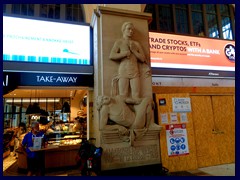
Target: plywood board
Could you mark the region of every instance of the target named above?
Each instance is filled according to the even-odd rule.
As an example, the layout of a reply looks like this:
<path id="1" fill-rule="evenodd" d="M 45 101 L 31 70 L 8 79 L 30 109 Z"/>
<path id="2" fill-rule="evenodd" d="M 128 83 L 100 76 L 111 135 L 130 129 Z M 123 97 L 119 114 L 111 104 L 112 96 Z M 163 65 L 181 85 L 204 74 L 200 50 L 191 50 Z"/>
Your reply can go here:
<path id="1" fill-rule="evenodd" d="M 168 120 L 170 115 L 169 113 L 172 113 L 172 98 L 175 97 L 189 97 L 189 94 L 156 94 L 156 99 L 158 110 L 158 119 L 159 123 L 163 128 L 160 135 L 160 145 L 161 153 L 162 165 L 167 168 L 168 168 L 170 172 L 174 172 L 178 171 L 189 170 L 197 169 L 196 149 L 195 144 L 194 132 L 191 112 L 187 113 L 188 122 L 186 123 L 188 139 L 189 153 L 188 155 L 176 156 L 168 156 L 167 142 L 166 137 L 166 124 L 161 124 L 161 114 L 166 113 L 168 114 Z M 159 105 L 159 99 L 165 99 L 166 101 L 166 105 Z M 180 123 L 180 115 L 181 114 L 177 113 L 178 119 L 178 123 Z"/>
<path id="2" fill-rule="evenodd" d="M 191 96 L 192 106 L 192 111 L 194 128 L 196 144 L 197 157 L 198 167 L 203 167 L 216 165 L 220 163 L 219 160 L 219 155 L 217 143 L 215 140 L 215 136 L 218 134 L 215 134 L 215 125 L 213 119 L 213 114 L 211 98 L 210 96 Z"/>
<path id="3" fill-rule="evenodd" d="M 153 86 L 152 89 L 153 89 L 153 93 L 159 94 L 178 93 L 183 93 L 200 94 L 215 94 L 213 95 L 222 94 L 230 94 L 234 95 L 235 93 L 235 88 L 233 87 L 185 87 L 167 86 Z"/>
<path id="4" fill-rule="evenodd" d="M 214 120 L 216 128 L 218 132 L 218 133 L 215 137 L 215 141 L 218 142 L 218 147 L 220 164 L 224 164 L 231 163 L 235 162 L 235 111 L 234 104 L 232 96 L 212 96 L 212 102 L 214 114 Z"/>

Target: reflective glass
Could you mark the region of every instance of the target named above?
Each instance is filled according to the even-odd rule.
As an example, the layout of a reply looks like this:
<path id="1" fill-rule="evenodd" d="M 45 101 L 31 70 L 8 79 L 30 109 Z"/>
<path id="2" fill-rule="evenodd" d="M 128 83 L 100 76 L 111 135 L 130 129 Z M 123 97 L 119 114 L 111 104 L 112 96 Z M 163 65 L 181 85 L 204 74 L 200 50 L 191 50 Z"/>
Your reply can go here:
<path id="1" fill-rule="evenodd" d="M 170 7 L 159 6 L 159 19 L 160 31 L 163 32 L 173 32 L 173 20 L 172 16 L 171 9 Z"/>
<path id="2" fill-rule="evenodd" d="M 187 9 L 187 5 L 185 4 L 175 4 L 175 7 L 178 8 Z"/>
<path id="3" fill-rule="evenodd" d="M 46 4 L 42 4 L 40 7 L 40 16 L 43 17 L 47 17 L 47 5 Z"/>
<path id="4" fill-rule="evenodd" d="M 66 4 L 66 20 L 72 21 L 83 22 L 84 22 L 82 6 L 80 4 L 76 4 L 70 5 L 72 4 L 68 4 L 67 6 Z"/>
<path id="5" fill-rule="evenodd" d="M 205 36 L 204 32 L 204 28 L 203 19 L 202 13 L 196 12 L 192 12 L 192 20 L 194 35 L 203 36 Z"/>
<path id="6" fill-rule="evenodd" d="M 6 13 L 6 4 L 3 4 L 3 13 Z"/>
<path id="7" fill-rule="evenodd" d="M 217 19 L 216 15 L 214 15 L 208 14 L 207 17 L 208 27 L 209 37 L 219 38 L 219 33 L 217 23 Z"/>
<path id="8" fill-rule="evenodd" d="M 230 16 L 229 10 L 229 6 L 225 4 L 226 5 L 221 4 L 223 5 L 220 5 L 220 11 L 221 15 Z"/>
<path id="9" fill-rule="evenodd" d="M 206 4 L 206 9 L 207 13 L 212 13 L 216 14 L 216 9 L 214 4 Z"/>
<path id="10" fill-rule="evenodd" d="M 144 12 L 151 13 L 152 13 L 152 20 L 150 24 L 149 25 L 149 30 L 157 30 L 156 20 L 157 22 L 156 18 L 155 5 L 151 4 L 147 4 L 149 5 L 146 5 Z"/>
<path id="11" fill-rule="evenodd" d="M 22 4 L 21 7 L 21 14 L 23 15 L 27 15 L 28 13 L 28 5 L 26 4 Z"/>
<path id="12" fill-rule="evenodd" d="M 34 14 L 34 4 L 29 4 L 28 14 L 29 16 L 33 16 Z"/>
<path id="13" fill-rule="evenodd" d="M 15 14 L 20 14 L 20 4 L 12 4 L 12 13 Z"/>
<path id="14" fill-rule="evenodd" d="M 197 11 L 202 11 L 202 5 L 200 4 L 192 4 L 191 7 L 192 10 Z"/>
<path id="15" fill-rule="evenodd" d="M 226 39 L 232 40 L 233 39 L 232 32 L 231 24 L 230 19 L 229 17 L 222 17 L 222 26 L 223 38 Z"/>
<path id="16" fill-rule="evenodd" d="M 176 9 L 176 15 L 177 31 L 179 33 L 189 33 L 188 27 L 187 12 L 186 10 L 178 9 Z"/>

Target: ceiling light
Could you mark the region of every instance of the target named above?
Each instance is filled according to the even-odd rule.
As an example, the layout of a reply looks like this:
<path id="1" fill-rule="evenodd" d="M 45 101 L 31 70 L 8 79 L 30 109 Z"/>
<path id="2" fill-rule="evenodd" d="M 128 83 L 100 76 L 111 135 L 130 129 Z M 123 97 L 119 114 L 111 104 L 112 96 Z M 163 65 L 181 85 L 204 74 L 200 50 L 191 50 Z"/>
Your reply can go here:
<path id="1" fill-rule="evenodd" d="M 17 103 L 24 102 L 22 103 L 27 102 L 39 102 L 37 103 L 44 102 L 60 102 L 60 98 L 38 98 L 40 99 L 36 98 L 30 98 L 32 99 L 28 98 L 19 99 L 21 98 L 14 99 L 12 98 L 5 98 L 5 102 L 7 103 L 11 103 L 13 102 Z"/>

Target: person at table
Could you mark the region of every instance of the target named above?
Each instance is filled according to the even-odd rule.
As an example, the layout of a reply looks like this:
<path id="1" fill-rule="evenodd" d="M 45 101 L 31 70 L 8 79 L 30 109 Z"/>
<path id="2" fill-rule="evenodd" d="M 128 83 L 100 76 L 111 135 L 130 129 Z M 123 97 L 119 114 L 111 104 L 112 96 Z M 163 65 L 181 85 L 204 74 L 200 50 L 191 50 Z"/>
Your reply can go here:
<path id="1" fill-rule="evenodd" d="M 23 151 L 27 156 L 27 167 L 28 171 L 27 176 L 31 176 L 35 174 L 36 176 L 40 176 L 43 175 L 44 171 L 44 158 L 41 151 L 32 151 L 28 148 L 33 147 L 34 138 L 37 137 L 43 137 L 43 142 L 47 142 L 46 140 L 46 136 L 44 136 L 44 132 L 39 130 L 39 122 L 35 121 L 34 120 L 31 124 L 31 131 L 27 133 L 24 137 L 21 146 L 22 144 Z"/>

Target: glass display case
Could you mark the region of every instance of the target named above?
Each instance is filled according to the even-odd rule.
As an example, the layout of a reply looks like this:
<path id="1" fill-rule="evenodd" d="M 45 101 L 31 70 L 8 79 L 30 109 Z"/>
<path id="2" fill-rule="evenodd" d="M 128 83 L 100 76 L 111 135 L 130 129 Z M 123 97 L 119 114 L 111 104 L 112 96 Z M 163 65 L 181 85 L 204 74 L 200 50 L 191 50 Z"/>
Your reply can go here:
<path id="1" fill-rule="evenodd" d="M 50 133 L 52 134 L 47 134 L 48 142 L 49 145 L 63 146 L 72 145 L 78 145 L 83 141 L 81 140 L 85 137 L 83 137 L 78 133 Z"/>

